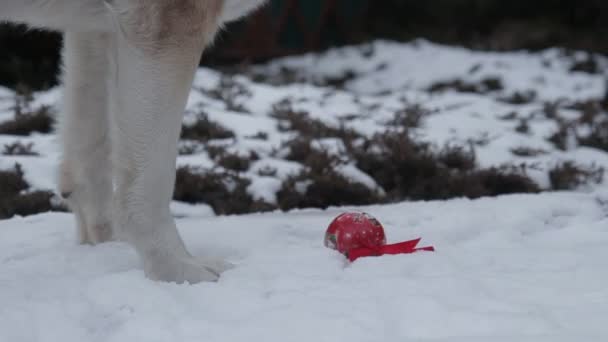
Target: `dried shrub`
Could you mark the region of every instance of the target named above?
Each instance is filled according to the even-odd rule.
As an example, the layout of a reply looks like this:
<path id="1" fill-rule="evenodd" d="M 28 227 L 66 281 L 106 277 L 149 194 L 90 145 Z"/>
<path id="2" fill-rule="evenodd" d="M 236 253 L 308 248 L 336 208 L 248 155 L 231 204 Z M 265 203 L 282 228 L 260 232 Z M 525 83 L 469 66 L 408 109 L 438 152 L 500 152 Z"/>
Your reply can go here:
<path id="1" fill-rule="evenodd" d="M 596 57 L 592 54 L 588 54 L 587 58 L 583 59 L 584 60 L 575 61 L 568 71 L 573 72 L 581 72 L 589 74 L 600 74 L 601 70 L 597 61 Z"/>
<path id="2" fill-rule="evenodd" d="M 558 114 L 560 105 L 559 101 L 555 102 L 548 102 L 544 103 L 543 108 L 543 113 L 545 117 L 545 118 L 555 120 L 560 120 L 560 118 Z"/>
<path id="3" fill-rule="evenodd" d="M 20 165 L 16 164 L 13 170 L 0 170 L 0 219 L 7 219 L 19 214 L 23 216 L 52 211 L 66 211 L 65 207 L 55 203 L 53 193 L 49 191 L 42 191 L 24 192 L 30 189 L 30 186 L 24 178 L 24 174 Z"/>
<path id="4" fill-rule="evenodd" d="M 517 112 L 511 112 L 498 117 L 500 118 L 498 119 L 506 121 L 510 121 L 518 119 L 519 115 Z"/>
<path id="5" fill-rule="evenodd" d="M 300 174 L 290 177 L 283 182 L 281 189 L 277 194 L 279 206 L 282 210 L 311 207 L 320 208 L 326 208 L 330 206 L 351 205 L 361 205 L 381 202 L 382 198 L 373 190 L 364 185 L 349 179 L 335 170 L 345 161 L 339 157 L 331 154 L 326 151 L 313 148 L 311 139 L 307 137 L 299 137 L 285 143 L 284 148 L 288 150 L 285 159 L 302 163 L 306 167 Z"/>
<path id="6" fill-rule="evenodd" d="M 547 139 L 550 142 L 557 148 L 563 151 L 568 150 L 569 142 L 572 136 L 573 136 L 571 126 L 563 122 L 560 122 L 558 130 Z"/>
<path id="7" fill-rule="evenodd" d="M 336 156 L 312 146 L 312 137 L 300 136 L 284 143 L 282 151 L 287 150 L 285 159 L 301 163 L 305 167 L 302 172 L 285 180 L 277 194 L 278 207 L 283 210 L 312 207 L 325 208 L 330 206 L 361 205 L 391 201 L 444 199 L 456 197 L 466 197 L 473 198 L 514 193 L 534 193 L 541 190 L 526 174 L 524 169 L 502 168 L 477 169 L 473 146 L 452 144 L 437 148 L 429 144 L 413 141 L 408 134 L 395 131 L 369 138 L 357 137 L 358 144 L 347 144 L 347 155 Z M 219 214 L 233 214 L 276 209 L 275 205 L 253 200 L 246 190 L 250 181 L 240 177 L 234 172 L 199 172 L 194 168 L 185 167 L 178 170 L 175 194 L 175 199 L 191 203 L 208 203 Z M 354 161 L 358 168 L 370 175 L 387 193 L 382 194 L 346 177 L 337 171 L 341 165 L 348 161 Z M 237 171 L 245 169 L 240 158 L 235 159 L 221 146 L 209 146 L 208 151 L 210 156 L 225 168 Z M 268 176 L 276 176 L 276 170 L 269 170 Z M 221 162 L 222 157 L 232 162 Z"/>
<path id="8" fill-rule="evenodd" d="M 11 144 L 5 144 L 2 154 L 9 156 L 38 156 L 39 154 L 33 150 L 34 143 L 24 144 L 18 141 Z"/>
<path id="9" fill-rule="evenodd" d="M 268 134 L 268 133 L 259 131 L 261 132 L 256 133 L 255 135 L 249 136 L 246 138 L 258 140 L 267 141 L 269 137 Z"/>
<path id="10" fill-rule="evenodd" d="M 566 150 L 570 145 L 575 143 L 582 146 L 586 146 L 608 151 L 608 113 L 604 107 L 604 99 L 591 99 L 593 100 L 581 101 L 566 105 L 564 108 L 580 112 L 578 119 L 570 120 L 566 120 L 558 115 L 559 103 L 545 104 L 544 113 L 546 118 L 551 119 L 557 124 L 558 130 L 547 139 L 561 150 Z M 588 133 L 584 134 L 580 134 L 579 127 L 583 127 Z"/>
<path id="11" fill-rule="evenodd" d="M 578 143 L 581 145 L 600 149 L 608 152 L 608 112 L 603 107 L 602 100 L 591 100 L 583 102 L 576 103 L 570 108 L 581 111 L 582 114 L 577 123 L 587 125 L 589 129 L 589 133 L 583 136 L 577 136 Z"/>
<path id="12" fill-rule="evenodd" d="M 278 71 L 273 73 L 265 71 L 257 71 L 253 70 L 249 71 L 249 76 L 254 82 L 261 83 L 269 84 L 275 86 L 281 86 L 299 83 L 309 83 L 309 80 L 306 74 L 299 70 L 291 68 L 285 66 L 281 66 Z"/>
<path id="13" fill-rule="evenodd" d="M 305 164 L 308 158 L 313 157 L 319 153 L 312 147 L 312 143 L 310 139 L 301 137 L 299 137 L 284 143 L 283 147 L 287 148 L 288 152 L 284 159 L 291 161 L 296 161 Z"/>
<path id="14" fill-rule="evenodd" d="M 515 128 L 515 131 L 522 134 L 529 134 L 530 132 L 529 120 L 527 119 L 521 118 L 523 119 L 520 119 L 518 124 Z"/>
<path id="15" fill-rule="evenodd" d="M 178 150 L 178 154 L 182 156 L 193 155 L 199 153 L 204 150 L 204 148 L 200 143 L 192 141 L 180 141 L 179 143 Z"/>
<path id="16" fill-rule="evenodd" d="M 250 90 L 242 84 L 238 82 L 231 76 L 223 75 L 215 88 L 209 89 L 198 88 L 199 91 L 208 96 L 214 99 L 221 101 L 226 105 L 226 109 L 232 111 L 242 113 L 250 113 L 250 111 L 241 104 L 237 103 L 237 99 L 240 97 L 249 97 L 253 96 Z"/>
<path id="17" fill-rule="evenodd" d="M 572 144 L 596 148 L 606 151 L 608 151 L 608 113 L 603 107 L 602 100 L 594 99 L 570 104 L 564 108 L 572 110 L 579 111 L 581 114 L 579 118 L 575 120 L 567 120 L 562 118 L 557 115 L 557 108 L 555 112 L 547 110 L 547 106 L 545 106 L 545 116 L 553 120 L 558 125 L 558 129 L 549 139 L 557 148 L 565 150 Z M 584 127 L 588 133 L 584 134 L 578 133 L 577 127 Z"/>
<path id="18" fill-rule="evenodd" d="M 592 124 L 598 120 L 606 117 L 603 112 L 602 104 L 600 100 L 588 100 L 586 101 L 576 102 L 565 108 L 581 112 L 581 116 L 577 121 L 580 123 Z"/>
<path id="19" fill-rule="evenodd" d="M 604 169 L 593 165 L 585 167 L 576 164 L 573 162 L 569 161 L 557 165 L 548 172 L 552 190 L 573 190 L 583 185 L 594 184 L 599 184 L 603 181 Z"/>
<path id="20" fill-rule="evenodd" d="M 467 141 L 470 145 L 481 147 L 487 146 L 491 143 L 493 138 L 492 138 L 488 132 L 483 132 L 476 137 L 472 138 L 468 138 Z"/>
<path id="21" fill-rule="evenodd" d="M 437 82 L 431 85 L 428 89 L 429 92 L 443 92 L 449 90 L 464 93 L 486 94 L 492 92 L 503 90 L 504 86 L 501 79 L 496 77 L 489 77 L 476 82 L 469 82 L 459 79 L 454 80 Z"/>
<path id="22" fill-rule="evenodd" d="M 255 154 L 251 154 L 248 156 L 244 156 L 232 153 L 224 153 L 217 158 L 217 164 L 222 167 L 226 169 L 239 172 L 243 172 L 247 171 L 250 167 L 252 162 L 256 160 Z"/>
<path id="23" fill-rule="evenodd" d="M 7 197 L 12 197 L 17 195 L 21 192 L 28 189 L 29 185 L 26 181 L 24 177 L 24 173 L 21 166 L 19 164 L 15 164 L 14 169 L 10 170 L 0 170 L 0 197 L 4 198 Z"/>
<path id="24" fill-rule="evenodd" d="M 511 153 L 516 156 L 521 157 L 535 157 L 541 155 L 547 154 L 548 152 L 544 150 L 540 149 L 523 146 L 522 146 L 511 149 Z"/>
<path id="25" fill-rule="evenodd" d="M 390 125 L 402 127 L 406 129 L 415 128 L 420 127 L 422 122 L 424 118 L 433 113 L 433 111 L 422 106 L 418 104 L 406 104 L 403 108 L 395 112 L 394 117 L 389 123 Z"/>
<path id="26" fill-rule="evenodd" d="M 259 159 L 259 155 L 253 151 L 246 155 L 239 154 L 228 151 L 225 146 L 221 145 L 207 145 L 206 148 L 208 154 L 211 159 L 213 159 L 216 164 L 228 170 L 239 172 L 243 172 L 247 171 L 250 167 L 252 162 Z"/>
<path id="27" fill-rule="evenodd" d="M 537 93 L 533 90 L 529 90 L 525 91 L 517 91 L 512 94 L 508 96 L 499 98 L 498 100 L 505 103 L 516 105 L 520 105 L 529 104 L 535 101 L 537 97 Z"/>
<path id="28" fill-rule="evenodd" d="M 194 124 L 189 125 L 185 125 L 182 127 L 181 136 L 182 139 L 193 140 L 204 142 L 214 139 L 228 139 L 234 137 L 234 133 L 217 123 L 211 121 L 205 113 L 201 113 Z"/>
<path id="29" fill-rule="evenodd" d="M 608 152 L 608 119 L 607 121 L 593 125 L 591 131 L 589 135 L 583 137 L 579 137 L 579 144 L 585 146 L 597 148 Z"/>
<path id="30" fill-rule="evenodd" d="M 275 86 L 282 86 L 303 83 L 312 84 L 319 87 L 327 87 L 335 89 L 344 89 L 349 82 L 360 76 L 355 70 L 345 70 L 340 73 L 341 74 L 320 76 L 314 78 L 304 70 L 283 66 L 281 66 L 277 71 L 271 72 L 264 70 L 247 70 L 245 73 L 255 82 L 269 84 Z"/>
<path id="31" fill-rule="evenodd" d="M 282 210 L 288 210 L 296 208 L 326 208 L 332 206 L 357 205 L 364 205 L 381 202 L 381 198 L 377 194 L 366 186 L 348 179 L 331 168 L 323 169 L 309 169 L 296 176 L 288 178 L 282 185 L 281 189 L 277 195 L 279 206 Z"/>
<path id="32" fill-rule="evenodd" d="M 214 160 L 218 158 L 222 155 L 227 153 L 227 151 L 226 146 L 219 144 L 207 144 L 205 147 L 206 151 L 210 158 Z"/>
<path id="33" fill-rule="evenodd" d="M 441 149 L 436 155 L 437 159 L 441 166 L 451 169 L 462 171 L 469 171 L 474 169 L 476 165 L 476 158 L 474 150 L 471 146 L 467 147 L 456 145 L 448 144 Z"/>
<path id="34" fill-rule="evenodd" d="M 50 191 L 35 191 L 29 193 L 21 194 L 10 199 L 9 201 L 0 198 L 0 218 L 9 218 L 16 215 L 25 216 L 37 214 L 52 211 L 68 211 L 65 207 L 54 203 L 55 194 Z"/>
<path id="35" fill-rule="evenodd" d="M 475 198 L 485 196 L 495 196 L 507 194 L 524 193 L 537 193 L 541 191 L 538 185 L 534 182 L 522 171 L 507 167 L 508 168 L 492 168 L 475 171 L 463 177 L 463 183 L 470 187 L 463 193 L 470 198 Z"/>
<path id="36" fill-rule="evenodd" d="M 289 151 L 285 157 L 286 160 L 298 162 L 308 167 L 313 170 L 323 170 L 329 167 L 334 167 L 348 160 L 349 156 L 339 156 L 331 154 L 324 150 L 317 149 L 312 146 L 312 140 L 305 138 L 299 137 L 286 142 L 283 147 Z"/>
<path id="37" fill-rule="evenodd" d="M 408 195 L 420 180 L 427 178 L 433 178 L 438 168 L 437 163 L 427 144 L 415 143 L 405 134 L 395 133 L 376 136 L 360 147 L 353 150 L 353 154 L 359 168 L 370 175 L 378 184 L 384 188 L 391 199 L 395 200 L 414 197 Z"/>
<path id="38" fill-rule="evenodd" d="M 50 107 L 43 106 L 31 112 L 21 112 L 17 109 L 12 120 L 0 123 L 0 134 L 27 136 L 33 133 L 51 133 L 53 129 L 54 120 L 50 113 Z"/>
<path id="39" fill-rule="evenodd" d="M 278 173 L 278 172 L 277 168 L 266 166 L 267 167 L 260 168 L 257 173 L 259 176 L 266 177 L 276 177 Z"/>
<path id="40" fill-rule="evenodd" d="M 299 135 L 312 138 L 323 138 L 336 137 L 348 140 L 356 135 L 354 132 L 343 127 L 337 128 L 331 127 L 319 120 L 310 118 L 309 113 L 301 111 L 295 111 L 289 99 L 285 99 L 273 105 L 273 111 L 272 116 L 279 120 L 280 129 L 283 131 L 295 131 L 299 133 Z"/>
<path id="41" fill-rule="evenodd" d="M 370 175 L 386 191 L 389 200 L 400 200 L 409 199 L 420 200 L 443 199 L 462 196 L 473 198 L 520 192 L 539 192 L 538 186 L 523 173 L 508 169 L 501 169 L 495 168 L 480 170 L 475 170 L 475 156 L 473 150 L 469 148 L 454 146 L 447 146 L 437 151 L 429 144 L 414 142 L 408 135 L 396 132 L 388 134 L 379 135 L 368 141 L 361 147 L 353 149 L 353 155 L 359 168 Z"/>
<path id="42" fill-rule="evenodd" d="M 262 201 L 256 201 L 249 195 L 247 191 L 250 181 L 240 177 L 232 173 L 207 171 L 208 172 L 201 172 L 191 167 L 179 167 L 176 174 L 176 183 L 173 197 L 175 200 L 190 203 L 205 203 L 211 206 L 216 214 L 221 215 L 226 215 L 273 210 L 277 207 Z"/>
<path id="43" fill-rule="evenodd" d="M 357 78 L 359 75 L 356 71 L 352 70 L 345 70 L 342 74 L 334 76 L 326 76 L 320 79 L 313 81 L 316 86 L 326 87 L 330 87 L 336 89 L 345 89 L 346 85 L 351 81 Z"/>

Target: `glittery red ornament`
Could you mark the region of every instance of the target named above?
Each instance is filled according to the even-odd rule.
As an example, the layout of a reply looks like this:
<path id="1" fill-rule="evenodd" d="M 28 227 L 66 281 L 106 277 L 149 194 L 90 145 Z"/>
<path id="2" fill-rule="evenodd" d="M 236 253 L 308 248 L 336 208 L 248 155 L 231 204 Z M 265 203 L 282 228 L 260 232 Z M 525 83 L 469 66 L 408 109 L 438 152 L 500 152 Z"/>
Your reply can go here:
<path id="1" fill-rule="evenodd" d="M 343 213 L 334 219 L 328 227 L 325 237 L 325 246 L 335 249 L 344 254 L 353 249 L 364 247 L 372 248 L 386 244 L 386 239 L 384 229 L 377 219 L 366 213 Z"/>
<path id="2" fill-rule="evenodd" d="M 360 257 L 369 256 L 378 256 L 388 254 L 405 254 L 412 253 L 423 250 L 426 251 L 435 251 L 433 246 L 418 248 L 416 247 L 421 238 L 394 244 L 387 245 L 384 229 L 378 220 L 366 213 L 356 212 L 342 213 L 331 222 L 326 232 L 324 242 L 325 246 L 337 250 L 348 257 L 351 262 Z"/>

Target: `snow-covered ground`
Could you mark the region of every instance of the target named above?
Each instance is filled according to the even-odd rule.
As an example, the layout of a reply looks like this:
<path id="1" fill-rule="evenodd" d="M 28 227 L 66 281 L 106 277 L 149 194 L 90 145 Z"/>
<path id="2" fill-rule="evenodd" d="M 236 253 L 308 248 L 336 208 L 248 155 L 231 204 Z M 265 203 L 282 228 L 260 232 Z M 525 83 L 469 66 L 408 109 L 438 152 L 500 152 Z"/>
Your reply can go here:
<path id="1" fill-rule="evenodd" d="M 191 286 L 155 283 L 145 279 L 133 251 L 119 242 L 93 247 L 75 245 L 73 218 L 64 213 L 49 213 L 0 221 L 0 342 L 9 341 L 345 341 L 605 341 L 608 334 L 608 186 L 605 182 L 583 186 L 576 191 L 465 200 L 414 202 L 358 208 L 374 215 L 384 224 L 390 243 L 423 236 L 423 243 L 435 245 L 437 252 L 361 259 L 349 265 L 342 256 L 322 246 L 323 233 L 332 218 L 349 207 L 217 217 L 207 205 L 173 204 L 178 224 L 193 254 L 221 256 L 237 265 L 216 283 Z M 250 181 L 247 191 L 254 198 L 273 205 L 283 182 L 306 167 L 299 162 L 285 159 L 286 142 L 301 133 L 282 128 L 283 121 L 275 116 L 277 105 L 288 103 L 291 108 L 332 128 L 346 128 L 363 137 L 404 128 L 394 124 L 395 113 L 415 104 L 426 109 L 420 123 L 407 129 L 416 139 L 436 145 L 459 144 L 474 147 L 478 167 L 520 166 L 541 187 L 550 188 L 549 171 L 561 162 L 572 161 L 583 166 L 608 169 L 608 152 L 580 143 L 607 114 L 600 109 L 588 121 L 588 112 L 580 104 L 606 99 L 607 60 L 595 57 L 598 71 L 590 74 L 571 70 L 589 56 L 554 49 L 536 53 L 482 53 L 419 41 L 407 44 L 380 41 L 369 45 L 334 50 L 323 54 L 288 58 L 248 69 L 241 77 L 208 69 L 199 69 L 183 122 L 188 126 L 196 122 L 202 113 L 232 133 L 230 138 L 214 139 L 180 156 L 177 164 L 199 167 L 201 171 L 222 169 L 207 146 L 215 146 L 240 155 L 256 154 L 256 158 L 247 169 L 234 172 Z M 31 143 L 36 156 L 0 155 L 0 170 L 22 164 L 26 179 L 34 189 L 53 189 L 59 150 L 55 134 L 33 134 L 26 137 L 0 134 L 0 147 L 16 142 Z M 381 193 L 386 191 L 347 157 L 334 167 L 346 177 Z M 344 154 L 344 143 L 334 137 L 312 137 L 312 146 L 338 156 Z M 31 109 L 47 104 L 58 113 L 59 89 L 34 94 Z M 14 93 L 0 88 L 0 124 L 13 117 Z M 561 149 L 548 139 L 564 127 L 568 127 Z M 442 83 L 444 88 L 474 88 L 475 92 L 436 91 Z"/>
<path id="2" fill-rule="evenodd" d="M 608 204 L 599 200 L 608 198 L 589 194 L 559 193 L 538 195 L 516 195 L 478 200 L 453 200 L 445 202 L 411 203 L 363 208 L 383 221 L 389 240 L 395 242 L 422 236 L 424 243 L 436 245 L 437 252 L 361 259 L 349 265 L 343 256 L 322 246 L 324 231 L 330 220 L 344 209 L 316 210 L 224 217 L 188 217 L 177 222 L 191 250 L 198 255 L 211 254 L 224 257 L 237 266 L 223 275 L 219 282 L 187 286 L 146 281 L 133 250 L 118 242 L 95 247 L 75 245 L 71 217 L 66 214 L 46 214 L 0 222 L 0 342 L 71 341 L 331 341 L 510 341 L 550 342 L 565 341 L 605 341 L 608 336 L 608 248 Z"/>

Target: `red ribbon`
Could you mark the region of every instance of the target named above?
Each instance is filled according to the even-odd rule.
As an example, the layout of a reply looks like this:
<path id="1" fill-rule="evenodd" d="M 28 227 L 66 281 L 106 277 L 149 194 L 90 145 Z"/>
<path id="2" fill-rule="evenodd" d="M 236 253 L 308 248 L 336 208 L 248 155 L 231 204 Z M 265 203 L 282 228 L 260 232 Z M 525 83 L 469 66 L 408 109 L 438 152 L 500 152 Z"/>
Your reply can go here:
<path id="1" fill-rule="evenodd" d="M 405 254 L 409 254 L 414 253 L 420 251 L 429 251 L 434 252 L 435 250 L 434 246 L 421 247 L 417 248 L 418 243 L 420 242 L 421 238 L 417 239 L 398 243 L 372 247 L 363 247 L 350 250 L 347 255 L 348 259 L 352 262 L 361 257 L 376 256 L 386 255 Z"/>

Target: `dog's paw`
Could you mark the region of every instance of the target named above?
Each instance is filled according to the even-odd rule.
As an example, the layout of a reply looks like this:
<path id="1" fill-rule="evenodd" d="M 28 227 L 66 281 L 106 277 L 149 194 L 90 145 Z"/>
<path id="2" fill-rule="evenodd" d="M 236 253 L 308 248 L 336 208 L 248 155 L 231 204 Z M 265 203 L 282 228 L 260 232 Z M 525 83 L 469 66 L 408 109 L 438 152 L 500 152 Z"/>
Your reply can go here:
<path id="1" fill-rule="evenodd" d="M 203 258 L 199 257 L 194 259 L 199 262 L 199 263 L 206 266 L 207 267 L 212 269 L 221 274 L 235 267 L 233 264 L 226 261 L 220 258 L 206 257 Z"/>
<path id="2" fill-rule="evenodd" d="M 96 244 L 103 243 L 115 240 L 112 228 L 112 224 L 107 220 L 109 222 L 101 223 L 97 223 L 90 226 L 89 229 L 88 234 L 91 240 L 92 244 Z"/>
<path id="3" fill-rule="evenodd" d="M 162 258 L 155 258 L 148 260 L 144 260 L 144 269 L 147 277 L 153 280 L 166 282 L 185 283 L 193 284 L 201 282 L 214 282 L 218 280 L 222 272 L 231 268 L 232 265 L 224 261 L 213 259 L 199 259 L 191 257 L 183 257 L 179 258 L 167 257 Z"/>

